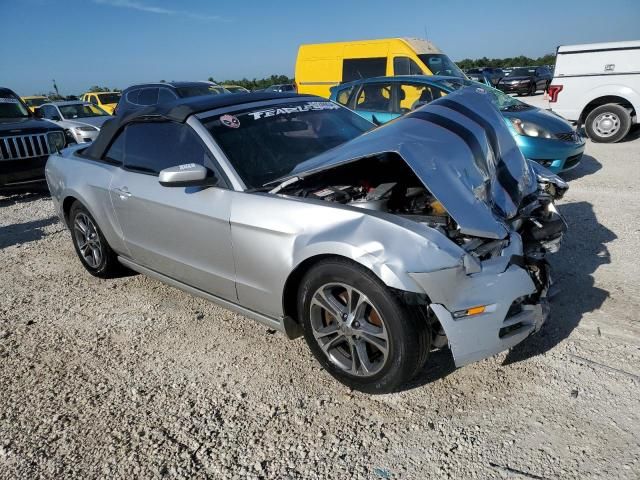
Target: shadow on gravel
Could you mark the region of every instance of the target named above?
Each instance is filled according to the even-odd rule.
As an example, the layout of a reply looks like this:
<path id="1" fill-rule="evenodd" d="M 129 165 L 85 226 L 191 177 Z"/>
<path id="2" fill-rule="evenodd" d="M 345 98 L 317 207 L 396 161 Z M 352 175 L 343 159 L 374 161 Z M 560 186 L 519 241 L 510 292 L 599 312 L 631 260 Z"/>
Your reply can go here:
<path id="1" fill-rule="evenodd" d="M 573 169 L 559 175 L 566 181 L 570 181 L 578 179 L 592 174 L 597 172 L 602 169 L 602 164 L 598 160 L 591 156 L 584 154 L 579 165 Z"/>
<path id="2" fill-rule="evenodd" d="M 409 383 L 402 388 L 402 391 L 410 390 L 424 386 L 433 382 L 444 378 L 453 372 L 456 368 L 454 362 L 453 357 L 449 349 L 444 349 L 430 353 L 425 368 Z"/>
<path id="3" fill-rule="evenodd" d="M 602 265 L 611 263 L 610 255 L 606 244 L 618 238 L 614 233 L 598 222 L 592 206 L 589 202 L 578 202 L 559 206 L 560 211 L 566 219 L 569 227 L 561 251 L 550 259 L 553 278 L 559 288 L 557 295 L 552 299 L 551 316 L 539 332 L 515 347 L 509 352 L 504 362 L 505 365 L 524 360 L 545 353 L 567 338 L 580 322 L 584 314 L 599 309 L 609 296 L 609 292 L 594 285 L 593 273 Z"/>
<path id="4" fill-rule="evenodd" d="M 6 206 L 29 202 L 35 200 L 50 196 L 48 191 L 45 187 L 45 189 L 22 190 L 18 191 L 5 189 L 0 191 L 0 208 Z"/>
<path id="5" fill-rule="evenodd" d="M 0 250 L 10 246 L 26 243 L 38 240 L 46 236 L 43 228 L 56 223 L 60 220 L 56 216 L 52 216 L 45 219 L 37 220 L 19 224 L 14 224 L 0 227 Z"/>

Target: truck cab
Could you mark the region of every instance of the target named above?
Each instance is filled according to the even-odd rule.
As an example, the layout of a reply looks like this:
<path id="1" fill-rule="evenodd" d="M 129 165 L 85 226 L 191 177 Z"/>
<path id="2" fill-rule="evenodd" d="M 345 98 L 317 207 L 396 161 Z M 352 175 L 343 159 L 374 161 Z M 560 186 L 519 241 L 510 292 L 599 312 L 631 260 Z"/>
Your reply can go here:
<path id="1" fill-rule="evenodd" d="M 628 133 L 632 125 L 637 124 L 637 116 L 640 110 L 640 40 L 632 41 L 560 46 L 557 50 L 554 76 L 549 89 L 549 104 L 552 111 L 585 128 L 587 134 L 594 142 L 613 143 L 622 140 Z"/>
<path id="2" fill-rule="evenodd" d="M 49 154 L 54 153 L 65 147 L 65 137 L 63 129 L 51 122 L 37 118 L 15 92 L 9 89 L 0 87 L 0 189 L 27 187 L 33 184 L 44 183 L 44 168 Z"/>

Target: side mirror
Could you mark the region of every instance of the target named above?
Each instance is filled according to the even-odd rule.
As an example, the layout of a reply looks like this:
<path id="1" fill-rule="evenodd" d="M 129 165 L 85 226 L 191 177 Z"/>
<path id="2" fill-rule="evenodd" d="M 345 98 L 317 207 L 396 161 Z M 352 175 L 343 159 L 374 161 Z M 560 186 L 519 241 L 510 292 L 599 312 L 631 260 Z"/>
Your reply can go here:
<path id="1" fill-rule="evenodd" d="M 203 187 L 214 186 L 217 184 L 217 178 L 208 170 L 203 166 L 198 164 L 190 163 L 164 169 L 159 173 L 159 182 L 162 186 L 169 187 L 188 187 L 199 186 Z"/>
<path id="2" fill-rule="evenodd" d="M 372 123 L 373 123 L 377 126 L 383 125 L 382 124 L 382 122 L 380 120 L 379 121 L 375 115 L 372 115 Z"/>

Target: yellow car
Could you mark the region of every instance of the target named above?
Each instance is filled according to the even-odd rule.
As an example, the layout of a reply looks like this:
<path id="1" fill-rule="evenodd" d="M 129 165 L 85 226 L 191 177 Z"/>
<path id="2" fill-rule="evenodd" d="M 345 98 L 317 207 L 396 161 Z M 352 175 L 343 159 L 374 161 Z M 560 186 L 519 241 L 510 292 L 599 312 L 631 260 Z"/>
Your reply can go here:
<path id="1" fill-rule="evenodd" d="M 113 114 L 121 95 L 121 92 L 89 92 L 82 95 L 82 101 L 88 102 L 101 108 L 109 113 L 109 114 L 113 115 Z"/>
<path id="2" fill-rule="evenodd" d="M 20 98 L 28 107 L 32 113 L 35 113 L 35 109 L 51 100 L 45 96 L 25 96 Z"/>

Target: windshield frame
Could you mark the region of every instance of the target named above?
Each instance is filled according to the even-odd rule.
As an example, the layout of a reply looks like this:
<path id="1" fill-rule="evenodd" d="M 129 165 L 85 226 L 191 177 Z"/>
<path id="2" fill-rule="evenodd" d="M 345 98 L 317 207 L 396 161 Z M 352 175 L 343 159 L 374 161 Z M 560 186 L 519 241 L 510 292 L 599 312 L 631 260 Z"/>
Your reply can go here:
<path id="1" fill-rule="evenodd" d="M 281 99 L 239 104 L 202 113 L 196 116 L 212 140 L 215 147 L 213 150 L 216 155 L 221 157 L 241 185 L 243 191 L 251 192 L 268 190 L 274 186 L 280 179 L 285 178 L 301 164 L 313 158 L 356 138 L 374 128 L 375 125 L 354 112 L 337 103 L 324 98 L 309 97 L 309 98 L 290 97 Z M 286 170 L 275 172 L 266 181 L 257 182 L 253 181 L 238 168 L 245 157 L 240 158 L 237 151 L 235 155 L 215 131 L 221 129 L 220 125 L 211 125 L 226 114 L 240 117 L 240 122 L 246 115 L 293 106 L 300 106 L 310 103 L 331 104 L 336 108 L 327 108 L 326 110 L 338 111 L 342 114 L 348 116 L 353 120 L 352 124 L 360 123 L 359 133 L 337 144 L 318 152 L 312 152 L 296 160 L 295 164 Z M 286 113 L 277 115 L 285 115 L 307 113 L 318 113 L 325 109 Z M 274 115 L 266 114 L 263 118 L 275 117 Z M 272 148 L 272 153 L 284 149 Z M 283 134 L 296 132 L 294 130 L 287 132 L 277 132 Z"/>
<path id="2" fill-rule="evenodd" d="M 456 63 L 451 60 L 446 54 L 442 53 L 423 53 L 419 54 L 416 54 L 421 63 L 434 75 L 438 75 L 454 77 L 459 78 L 466 78 L 464 72 L 458 67 Z M 451 69 L 452 73 L 451 74 L 435 72 L 431 69 L 428 60 L 431 57 L 436 57 L 441 59 L 444 63 L 449 62 L 450 66 L 454 68 Z"/>
<path id="3" fill-rule="evenodd" d="M 521 67 L 517 67 L 511 71 L 509 75 L 510 77 L 527 76 L 535 76 L 535 68 Z M 523 71 L 525 71 L 525 73 L 519 73 Z"/>
<path id="4" fill-rule="evenodd" d="M 119 100 L 121 97 L 121 92 L 94 92 L 93 94 L 97 95 L 100 104 L 102 105 L 106 105 L 117 104 Z M 106 96 L 109 96 L 110 99 L 112 95 L 113 96 L 116 97 L 114 101 L 106 101 L 102 98 Z"/>
<path id="5" fill-rule="evenodd" d="M 13 104 L 17 104 L 19 110 L 24 110 L 18 113 L 22 115 L 14 116 L 1 116 L 0 114 L 0 119 L 16 119 L 31 118 L 34 116 L 29 107 L 24 103 L 20 97 L 11 93 L 4 91 L 0 91 L 0 103 Z"/>

